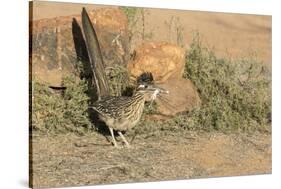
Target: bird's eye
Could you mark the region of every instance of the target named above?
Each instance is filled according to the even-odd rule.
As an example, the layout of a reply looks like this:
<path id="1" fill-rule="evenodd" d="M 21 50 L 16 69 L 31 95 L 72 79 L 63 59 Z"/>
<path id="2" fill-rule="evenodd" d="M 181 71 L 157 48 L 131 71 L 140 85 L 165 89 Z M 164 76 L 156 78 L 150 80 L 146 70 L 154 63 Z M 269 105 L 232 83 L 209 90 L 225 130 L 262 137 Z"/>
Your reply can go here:
<path id="1" fill-rule="evenodd" d="M 145 88 L 145 85 L 140 85 L 139 84 L 138 89 L 142 89 Z"/>

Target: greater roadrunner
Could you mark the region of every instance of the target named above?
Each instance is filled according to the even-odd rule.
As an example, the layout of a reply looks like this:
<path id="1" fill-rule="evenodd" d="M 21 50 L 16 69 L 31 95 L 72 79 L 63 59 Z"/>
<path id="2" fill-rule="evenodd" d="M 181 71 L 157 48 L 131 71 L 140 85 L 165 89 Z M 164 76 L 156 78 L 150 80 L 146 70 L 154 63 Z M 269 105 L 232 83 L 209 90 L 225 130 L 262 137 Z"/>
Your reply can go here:
<path id="1" fill-rule="evenodd" d="M 85 8 L 83 8 L 82 13 L 82 22 L 84 34 L 85 36 L 87 49 L 89 57 L 93 72 L 93 75 L 97 92 L 98 99 L 91 108 L 97 112 L 99 119 L 105 122 L 109 129 L 112 139 L 114 146 L 118 147 L 117 143 L 114 136 L 114 129 L 118 133 L 127 147 L 131 147 L 128 142 L 123 135 L 122 132 L 127 130 L 135 126 L 139 121 L 141 117 L 144 107 L 145 101 L 154 101 L 158 94 L 165 93 L 165 94 L 169 92 L 157 87 L 150 82 L 153 78 L 151 74 L 142 74 L 145 78 L 140 81 L 135 93 L 131 97 L 125 96 L 110 96 L 109 87 L 105 72 L 104 65 L 99 44 L 95 30 L 90 20 Z"/>

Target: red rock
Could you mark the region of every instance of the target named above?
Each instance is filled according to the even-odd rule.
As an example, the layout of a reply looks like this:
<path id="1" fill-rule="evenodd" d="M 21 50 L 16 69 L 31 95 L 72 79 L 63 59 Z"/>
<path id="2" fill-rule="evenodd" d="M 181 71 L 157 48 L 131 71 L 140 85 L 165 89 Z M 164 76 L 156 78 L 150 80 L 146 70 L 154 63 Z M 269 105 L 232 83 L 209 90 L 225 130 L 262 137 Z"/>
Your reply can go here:
<path id="1" fill-rule="evenodd" d="M 128 69 L 132 80 L 134 80 L 138 77 L 145 72 L 152 72 L 154 79 L 157 83 L 162 83 L 169 79 L 173 77 L 177 78 L 181 78 L 184 70 L 185 57 L 185 53 L 183 49 L 175 45 L 163 42 L 154 43 L 146 43 L 139 47 L 135 49 L 135 52 L 133 57 L 128 64 Z"/>
<path id="2" fill-rule="evenodd" d="M 158 97 L 156 101 L 158 106 L 158 110 L 161 114 L 169 116 L 173 116 L 180 112 L 189 111 L 190 111 L 199 106 L 200 106 L 201 102 L 199 95 L 196 88 L 190 80 L 182 78 L 171 78 L 173 79 L 168 79 L 165 83 L 159 84 L 158 85 L 163 88 L 164 88 L 169 91 L 169 94 L 165 95 L 163 95 L 164 99 L 164 100 Z"/>
<path id="3" fill-rule="evenodd" d="M 30 55 L 32 62 L 32 73 L 34 77 L 53 86 L 61 86 L 61 81 L 64 76 L 75 73 L 78 59 L 85 62 L 88 61 L 86 47 L 82 37 L 81 20 L 80 15 L 74 15 L 72 16 L 65 16 L 48 19 L 37 20 L 30 23 L 30 36 L 31 42 Z M 127 18 L 123 11 L 117 8 L 103 8 L 93 11 L 88 11 L 97 33 L 98 39 L 100 43 L 102 53 L 105 65 L 110 67 L 114 64 L 126 64 L 128 57 L 128 40 L 128 23 Z M 90 73 L 89 67 L 87 69 L 86 75 Z"/>

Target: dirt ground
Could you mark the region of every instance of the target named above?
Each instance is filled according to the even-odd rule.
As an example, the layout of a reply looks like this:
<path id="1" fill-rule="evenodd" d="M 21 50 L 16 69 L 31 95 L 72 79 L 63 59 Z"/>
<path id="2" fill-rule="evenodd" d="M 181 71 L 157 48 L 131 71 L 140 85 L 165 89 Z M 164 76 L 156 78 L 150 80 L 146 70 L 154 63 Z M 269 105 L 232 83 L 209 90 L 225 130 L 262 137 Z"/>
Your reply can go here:
<path id="1" fill-rule="evenodd" d="M 95 132 L 86 136 L 77 136 L 73 134 L 53 136 L 33 136 L 33 171 L 34 187 L 51 187 L 105 184 L 132 182 L 137 182 L 199 178 L 242 175 L 257 174 L 266 174 L 271 173 L 271 153 L 271 135 L 256 133 L 252 135 L 240 134 L 204 133 L 185 131 L 166 131 L 164 130 L 156 133 L 153 132 L 134 136 L 129 134 L 127 136 L 128 140 L 133 139 L 131 142 L 132 148 L 129 149 L 125 148 L 118 149 L 113 147 L 109 141 L 111 138 Z M 121 144 L 120 138 L 118 143 Z"/>

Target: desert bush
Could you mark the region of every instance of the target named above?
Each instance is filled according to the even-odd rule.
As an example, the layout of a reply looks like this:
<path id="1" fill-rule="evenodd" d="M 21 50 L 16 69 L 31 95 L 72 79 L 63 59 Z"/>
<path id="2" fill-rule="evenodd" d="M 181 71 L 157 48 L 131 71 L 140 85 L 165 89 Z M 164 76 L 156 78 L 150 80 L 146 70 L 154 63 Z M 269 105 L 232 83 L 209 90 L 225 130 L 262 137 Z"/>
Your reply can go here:
<path id="1" fill-rule="evenodd" d="M 127 95 L 129 89 L 130 90 L 132 87 L 129 81 L 129 77 L 128 70 L 123 66 L 119 65 L 115 65 L 112 67 L 108 67 L 106 73 L 109 83 L 110 93 L 111 95 L 116 96 Z M 128 94 L 129 96 L 131 93 Z"/>
<path id="2" fill-rule="evenodd" d="M 80 134 L 83 134 L 87 132 L 91 129 L 91 123 L 89 119 L 88 110 L 89 97 L 86 94 L 87 89 L 87 85 L 85 81 L 77 79 L 74 77 L 67 77 L 63 79 L 64 86 L 67 88 L 64 91 L 56 92 L 45 84 L 39 82 L 35 80 L 32 81 L 32 109 L 31 107 L 32 115 L 32 120 L 31 129 L 34 131 L 38 131 L 48 133 L 63 133 L 72 132 Z"/>
<path id="3" fill-rule="evenodd" d="M 56 133 L 64 133 L 73 132 L 79 134 L 84 134 L 96 128 L 91 124 L 90 116 L 88 111 L 90 103 L 90 99 L 93 89 L 94 86 L 89 85 L 86 78 L 80 80 L 77 74 L 72 76 L 64 77 L 63 82 L 64 90 L 57 91 L 50 88 L 47 84 L 34 80 L 31 82 L 32 88 L 32 109 L 31 107 L 32 115 L 32 121 L 30 126 L 32 131 L 36 131 L 53 134 Z M 123 67 L 117 65 L 107 70 L 107 76 L 109 80 L 110 91 L 111 95 L 117 96 L 122 95 L 131 95 L 133 88 L 130 84 L 127 70 Z M 83 72 L 83 68 L 79 71 Z"/>
<path id="4" fill-rule="evenodd" d="M 148 133 L 159 134 L 159 130 L 171 131 L 192 130 L 196 130 L 228 132 L 244 132 L 251 133 L 254 131 L 271 132 L 271 71 L 262 63 L 252 58 L 239 60 L 232 60 L 224 58 L 217 58 L 211 50 L 203 46 L 200 39 L 200 35 L 196 34 L 186 56 L 186 61 L 184 77 L 192 80 L 198 90 L 202 103 L 201 107 L 199 107 L 190 112 L 184 112 L 168 120 L 160 122 L 158 121 L 142 120 L 139 127 L 135 128 L 136 132 L 142 134 Z M 145 114 L 152 113 L 146 109 Z"/>
<path id="5" fill-rule="evenodd" d="M 194 111 L 188 113 L 186 117 L 182 117 L 177 121 L 186 128 L 193 129 L 231 131 L 235 130 L 240 131 L 245 131 L 260 130 L 264 131 L 270 129 L 271 117 L 271 74 L 268 68 L 262 63 L 254 59 L 235 60 L 221 59 L 216 57 L 212 51 L 202 46 L 198 33 L 194 38 L 189 51 L 186 57 L 186 67 L 184 77 L 191 79 L 197 88 L 199 92 L 202 102 L 202 106 Z"/>

